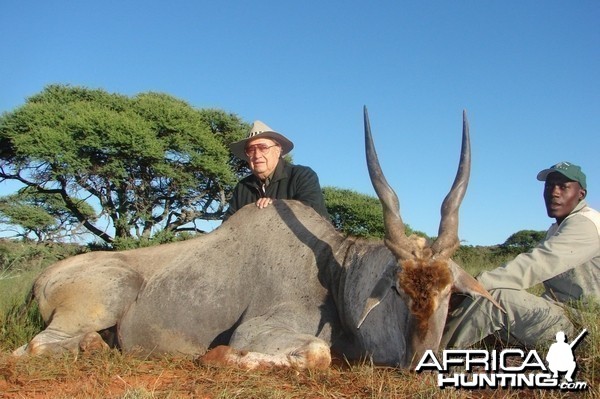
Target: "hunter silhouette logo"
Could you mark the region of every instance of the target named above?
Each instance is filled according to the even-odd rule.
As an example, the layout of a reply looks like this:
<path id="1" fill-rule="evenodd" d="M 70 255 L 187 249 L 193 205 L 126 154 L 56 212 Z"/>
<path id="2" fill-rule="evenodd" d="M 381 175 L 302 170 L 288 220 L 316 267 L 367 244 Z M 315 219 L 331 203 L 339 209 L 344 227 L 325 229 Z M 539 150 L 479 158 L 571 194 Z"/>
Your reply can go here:
<path id="1" fill-rule="evenodd" d="M 567 382 L 572 382 L 573 375 L 577 366 L 573 353 L 573 349 L 579 342 L 587 332 L 585 328 L 570 344 L 566 342 L 566 337 L 564 331 L 559 331 L 556 335 L 556 343 L 552 344 L 549 349 L 545 360 L 548 362 L 548 367 L 552 373 L 553 378 L 558 378 L 558 372 L 566 372 L 565 378 Z"/>
<path id="2" fill-rule="evenodd" d="M 443 350 L 440 360 L 432 350 L 426 350 L 415 369 L 416 372 L 429 371 L 438 371 L 438 387 L 443 388 L 449 387 L 475 389 L 480 388 L 532 388 L 555 389 L 574 391 L 579 391 L 587 389 L 587 383 L 583 381 L 574 381 L 573 377 L 577 367 L 573 351 L 587 333 L 585 328 L 572 342 L 568 343 L 564 332 L 560 331 L 556 335 L 556 342 L 551 345 L 546 356 L 547 365 L 535 350 L 526 351 L 516 348 L 489 351 L 481 349 L 462 350 L 458 349 Z M 465 371 L 450 372 L 455 367 L 459 367 Z M 564 373 L 564 382 L 560 377 Z"/>

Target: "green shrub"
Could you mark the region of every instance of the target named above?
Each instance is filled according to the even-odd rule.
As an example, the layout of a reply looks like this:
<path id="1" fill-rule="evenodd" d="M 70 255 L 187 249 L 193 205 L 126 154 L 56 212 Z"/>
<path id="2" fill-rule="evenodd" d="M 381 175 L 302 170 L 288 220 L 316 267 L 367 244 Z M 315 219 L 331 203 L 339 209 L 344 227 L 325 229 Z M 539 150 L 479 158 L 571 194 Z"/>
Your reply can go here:
<path id="1" fill-rule="evenodd" d="M 33 301 L 25 303 L 21 302 L 16 302 L 9 306 L 8 310 L 0 315 L 0 349 L 3 351 L 11 351 L 28 342 L 39 332 L 44 328 L 44 323 L 40 314 L 36 303 Z"/>
<path id="2" fill-rule="evenodd" d="M 459 264 L 467 272 L 474 276 L 485 270 L 490 270 L 501 265 L 514 257 L 502 252 L 495 246 L 488 247 L 486 246 L 468 246 L 462 245 L 457 251 L 453 257 L 453 260 Z"/>
<path id="3" fill-rule="evenodd" d="M 0 240 L 0 349 L 5 350 L 12 350 L 26 342 L 44 327 L 35 302 L 27 305 L 27 299 L 35 279 L 47 266 L 57 261 L 85 251 L 85 247 L 67 244 L 41 244 L 28 242 L 7 240 Z"/>

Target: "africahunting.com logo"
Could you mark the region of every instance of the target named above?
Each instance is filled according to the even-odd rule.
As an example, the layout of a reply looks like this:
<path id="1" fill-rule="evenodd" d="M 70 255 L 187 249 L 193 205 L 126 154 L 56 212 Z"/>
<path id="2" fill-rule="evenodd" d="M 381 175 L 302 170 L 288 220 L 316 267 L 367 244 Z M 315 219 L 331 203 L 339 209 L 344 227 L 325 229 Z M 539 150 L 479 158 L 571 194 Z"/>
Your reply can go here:
<path id="1" fill-rule="evenodd" d="M 557 389 L 569 391 L 578 391 L 587 389 L 587 383 L 583 381 L 577 381 L 573 379 L 577 366 L 573 352 L 575 347 L 587 333 L 586 328 L 569 344 L 563 331 L 556 333 L 556 342 L 550 346 L 544 362 L 536 350 L 525 351 L 520 349 L 486 350 L 443 350 L 440 360 L 431 349 L 426 351 L 415 368 L 415 372 L 430 371 L 438 371 L 438 386 L 443 389 L 449 387 L 473 389 L 484 388 L 530 388 Z M 452 368 L 460 368 L 461 372 L 451 372 Z"/>

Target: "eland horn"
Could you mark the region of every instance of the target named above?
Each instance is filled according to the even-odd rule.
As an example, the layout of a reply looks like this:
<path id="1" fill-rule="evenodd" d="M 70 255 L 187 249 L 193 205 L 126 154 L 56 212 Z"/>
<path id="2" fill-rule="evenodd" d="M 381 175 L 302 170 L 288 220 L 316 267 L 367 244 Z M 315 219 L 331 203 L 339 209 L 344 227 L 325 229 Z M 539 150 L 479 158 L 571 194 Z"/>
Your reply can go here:
<path id="1" fill-rule="evenodd" d="M 471 166 L 471 155 L 469 131 L 469 126 L 466 113 L 463 109 L 463 126 L 461 152 L 459 164 L 455 179 L 450 191 L 442 203 L 441 212 L 441 219 L 438 232 L 438 237 L 431 247 L 434 257 L 446 258 L 450 258 L 458 248 L 460 244 L 458 236 L 458 220 L 459 208 L 465 194 L 468 184 Z"/>
<path id="2" fill-rule="evenodd" d="M 405 227 L 400 214 L 398 197 L 387 181 L 383 174 L 373 142 L 367 108 L 365 105 L 364 110 L 365 143 L 367 166 L 372 184 L 382 205 L 383 209 L 385 233 L 385 244 L 400 261 L 414 258 L 412 249 L 414 245 L 405 233 Z"/>

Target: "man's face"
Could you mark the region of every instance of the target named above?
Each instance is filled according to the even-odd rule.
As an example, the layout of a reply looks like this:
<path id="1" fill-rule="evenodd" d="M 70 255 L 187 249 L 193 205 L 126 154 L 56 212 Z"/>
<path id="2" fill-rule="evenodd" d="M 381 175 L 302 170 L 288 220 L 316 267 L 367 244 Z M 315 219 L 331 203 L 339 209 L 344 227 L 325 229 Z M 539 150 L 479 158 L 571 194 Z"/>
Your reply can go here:
<path id="1" fill-rule="evenodd" d="M 568 179 L 567 177 L 557 172 L 553 172 L 547 176 L 544 188 L 544 198 L 548 216 L 555 218 L 559 223 L 567 217 L 577 205 L 585 196 L 586 190 L 582 189 L 579 183 Z"/>
<path id="2" fill-rule="evenodd" d="M 248 157 L 248 162 L 251 170 L 259 179 L 263 180 L 271 175 L 278 163 L 281 153 L 281 147 L 273 140 L 266 138 L 257 138 L 257 139 L 249 141 L 246 146 L 246 154 Z M 262 152 L 260 148 L 266 149 Z"/>

